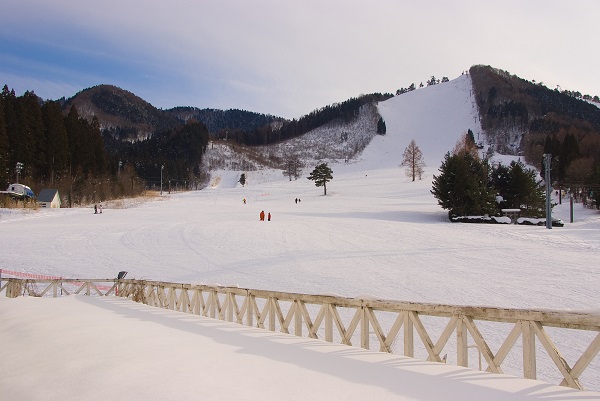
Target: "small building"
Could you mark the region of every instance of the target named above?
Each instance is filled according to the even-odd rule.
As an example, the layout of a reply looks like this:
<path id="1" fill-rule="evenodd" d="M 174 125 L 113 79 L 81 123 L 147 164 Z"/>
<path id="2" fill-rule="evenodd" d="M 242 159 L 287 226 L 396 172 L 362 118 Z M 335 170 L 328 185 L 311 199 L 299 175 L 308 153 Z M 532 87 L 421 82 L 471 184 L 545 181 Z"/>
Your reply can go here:
<path id="1" fill-rule="evenodd" d="M 61 208 L 61 201 L 59 193 L 57 189 L 42 189 L 39 194 L 37 198 L 37 202 L 39 207 L 50 208 Z"/>

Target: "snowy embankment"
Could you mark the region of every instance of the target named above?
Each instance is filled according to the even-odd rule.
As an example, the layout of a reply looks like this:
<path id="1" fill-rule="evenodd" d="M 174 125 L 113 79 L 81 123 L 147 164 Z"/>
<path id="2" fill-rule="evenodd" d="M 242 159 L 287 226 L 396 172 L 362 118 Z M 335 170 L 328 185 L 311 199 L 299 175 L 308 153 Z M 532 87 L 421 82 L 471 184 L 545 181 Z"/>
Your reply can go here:
<path id="1" fill-rule="evenodd" d="M 542 399 L 579 400 L 600 399 L 600 393 L 584 392 L 513 377 L 490 374 L 448 365 L 429 363 L 414 359 L 256 329 L 216 320 L 145 306 L 124 299 L 71 296 L 55 299 L 21 298 L 0 300 L 0 335 L 3 347 L 0 369 L 0 398 L 10 400 L 104 401 L 108 399 L 127 400 L 178 400 L 183 401 L 203 399 L 258 401 L 321 399 L 331 401 L 368 400 L 391 401 L 439 400 L 534 401 Z"/>
<path id="2" fill-rule="evenodd" d="M 554 213 L 566 223 L 565 227 L 550 229 L 532 226 L 452 224 L 431 194 L 431 181 L 445 153 L 453 148 L 459 136 L 471 128 L 477 135 L 478 131 L 469 97 L 470 81 L 465 75 L 457 80 L 401 95 L 378 105 L 387 125 L 387 136 L 376 136 L 357 161 L 330 163 L 334 173 L 326 195 L 305 177 L 290 182 L 278 171 L 248 171 L 246 187 L 238 185 L 235 173 L 220 176 L 220 184 L 202 191 L 167 195 L 162 202 L 151 202 L 128 209 L 105 209 L 101 216 L 88 209 L 42 210 L 20 216 L 0 210 L 0 248 L 8 251 L 1 267 L 15 271 L 75 278 L 113 278 L 121 270 L 129 271 L 128 278 L 225 285 L 304 293 L 335 293 L 350 297 L 367 294 L 377 298 L 418 302 L 522 308 L 598 310 L 600 303 L 600 214 L 575 204 L 575 222 L 569 223 L 568 202 L 556 207 Z M 424 181 L 411 182 L 398 167 L 405 147 L 415 138 L 428 164 Z M 571 367 L 592 340 L 560 333 L 552 337 Z M 599 390 L 600 362 L 597 356 L 581 378 L 586 387 Z M 538 361 L 538 376 L 555 384 L 561 380 L 551 361 Z M 522 373 L 510 363 L 519 357 L 509 354 L 504 371 L 518 375 Z M 490 347 L 496 351 L 504 337 L 500 333 L 490 338 Z M 258 222 L 261 209 L 272 214 L 272 222 Z M 5 301 L 1 303 L 3 317 L 12 310 Z M 427 354 L 416 349 L 417 358 L 425 359 Z M 240 379 L 220 371 L 231 380 Z M 527 391 L 518 397 L 535 394 Z M 131 354 L 126 360 L 136 362 Z"/>

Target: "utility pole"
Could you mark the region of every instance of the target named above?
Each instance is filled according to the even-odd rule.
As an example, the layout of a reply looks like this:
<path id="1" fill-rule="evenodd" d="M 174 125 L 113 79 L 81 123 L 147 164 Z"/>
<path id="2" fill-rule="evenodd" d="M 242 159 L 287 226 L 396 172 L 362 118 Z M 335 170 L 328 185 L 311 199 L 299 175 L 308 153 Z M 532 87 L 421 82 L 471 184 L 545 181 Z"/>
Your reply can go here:
<path id="1" fill-rule="evenodd" d="M 22 170 L 24 166 L 24 164 L 20 162 L 17 162 L 16 165 L 15 169 L 16 171 L 16 183 L 19 183 L 19 177 Z"/>
<path id="2" fill-rule="evenodd" d="M 164 165 L 165 164 L 161 165 L 161 182 L 160 186 L 161 186 L 160 194 L 162 197 L 163 193 L 163 175 Z"/>
<path id="3" fill-rule="evenodd" d="M 550 178 L 551 158 L 552 154 L 544 154 L 545 177 L 546 185 L 546 228 L 551 229 L 552 227 L 551 204 L 551 190 L 552 192 Z"/>

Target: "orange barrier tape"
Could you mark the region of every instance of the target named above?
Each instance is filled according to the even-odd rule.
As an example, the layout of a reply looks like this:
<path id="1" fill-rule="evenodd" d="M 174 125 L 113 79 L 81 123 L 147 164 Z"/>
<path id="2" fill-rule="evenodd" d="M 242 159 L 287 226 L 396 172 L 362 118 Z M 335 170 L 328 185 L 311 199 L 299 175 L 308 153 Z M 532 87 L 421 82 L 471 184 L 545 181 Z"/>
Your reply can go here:
<path id="1" fill-rule="evenodd" d="M 7 274 L 13 276 L 28 278 L 46 280 L 61 280 L 64 278 L 62 277 L 36 274 L 30 273 L 18 272 L 5 269 L 0 269 L 0 278 L 2 274 Z M 112 287 L 111 286 L 96 285 L 95 287 L 101 290 L 109 291 Z M 83 282 L 76 281 L 72 284 L 80 284 Z"/>

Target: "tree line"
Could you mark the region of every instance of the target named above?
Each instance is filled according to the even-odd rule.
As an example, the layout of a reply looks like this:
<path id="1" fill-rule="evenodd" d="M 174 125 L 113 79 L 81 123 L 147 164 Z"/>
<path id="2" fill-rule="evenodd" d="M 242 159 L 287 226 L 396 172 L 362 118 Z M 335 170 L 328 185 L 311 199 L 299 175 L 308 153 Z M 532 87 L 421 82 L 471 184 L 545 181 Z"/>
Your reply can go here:
<path id="1" fill-rule="evenodd" d="M 36 194 L 43 188 L 58 188 L 64 204 L 75 205 L 140 194 L 147 186 L 148 182 L 157 183 L 163 174 L 166 180 L 172 180 L 181 186 L 199 183 L 201 178 L 200 163 L 209 141 L 208 131 L 203 124 L 193 120 L 184 125 L 156 134 L 146 140 L 134 142 L 117 140 L 107 132 L 102 132 L 96 116 L 89 121 L 80 117 L 76 107 L 72 106 L 64 111 L 58 101 L 43 101 L 32 91 L 27 91 L 21 96 L 16 96 L 15 92 L 4 85 L 0 98 L 0 185 L 4 190 L 11 183 L 18 181 L 30 186 Z"/>
<path id="2" fill-rule="evenodd" d="M 384 94 L 378 93 L 374 93 L 349 99 L 343 102 L 330 105 L 317 109 L 306 115 L 298 119 L 284 121 L 277 125 L 271 124 L 258 128 L 253 131 L 242 136 L 236 137 L 238 142 L 248 145 L 266 145 L 297 137 L 333 121 L 340 120 L 338 121 L 348 122 L 358 117 L 361 107 L 366 104 L 384 101 L 394 96 L 389 93 Z"/>
<path id="3" fill-rule="evenodd" d="M 31 90 L 18 97 L 5 84 L 0 97 L 0 184 L 5 187 L 17 179 L 17 163 L 20 181 L 31 187 L 37 193 L 43 187 L 71 187 L 79 185 L 81 180 L 86 180 L 92 177 L 104 177 L 108 172 L 108 156 L 105 150 L 97 119 L 90 122 L 78 117 L 77 111 L 73 107 L 65 117 L 60 105 L 57 101 L 43 101 Z"/>

